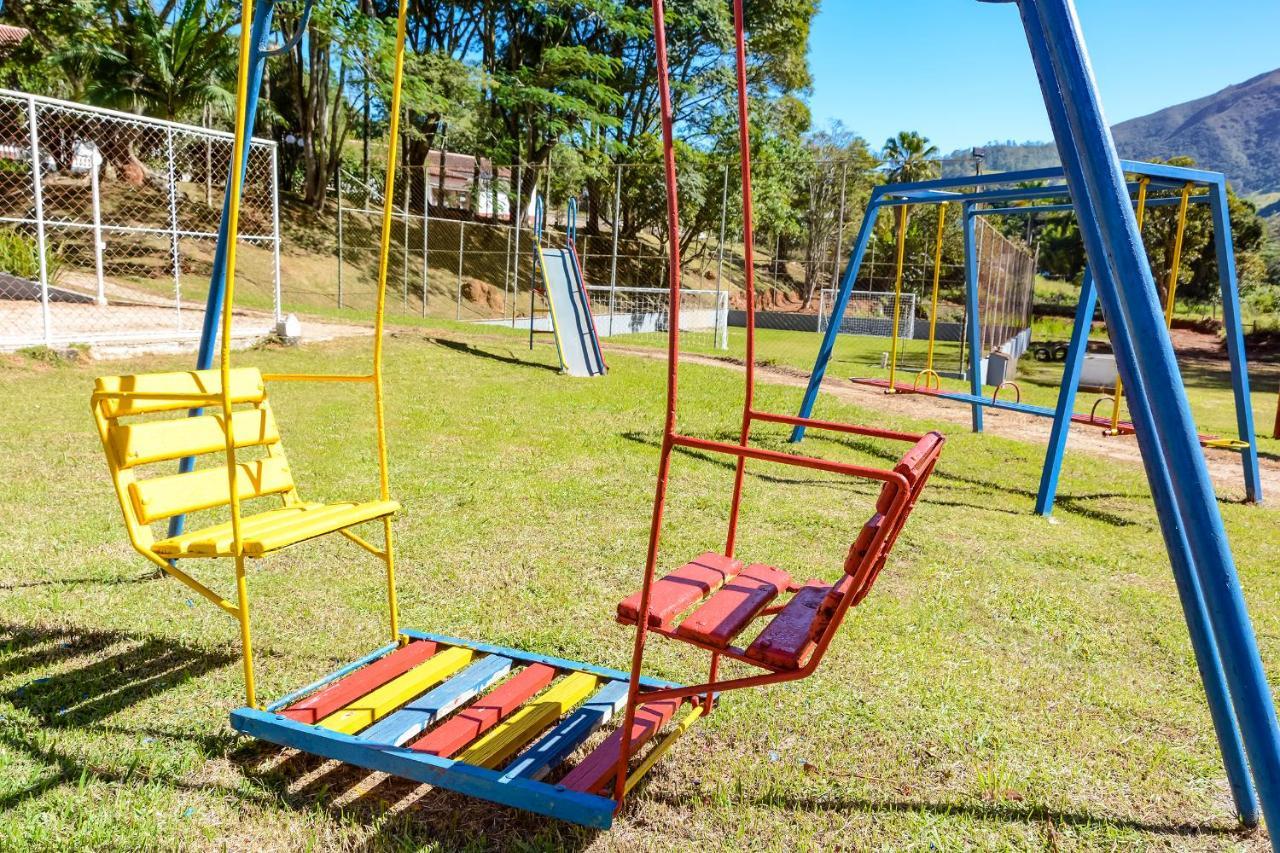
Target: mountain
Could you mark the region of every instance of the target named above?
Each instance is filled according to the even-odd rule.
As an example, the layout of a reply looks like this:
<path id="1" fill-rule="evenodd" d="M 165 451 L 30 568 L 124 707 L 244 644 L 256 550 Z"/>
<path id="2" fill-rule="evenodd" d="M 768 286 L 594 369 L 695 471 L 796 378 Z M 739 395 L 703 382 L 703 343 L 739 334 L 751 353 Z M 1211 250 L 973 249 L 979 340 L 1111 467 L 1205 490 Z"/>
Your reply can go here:
<path id="1" fill-rule="evenodd" d="M 1224 172 L 1241 194 L 1280 193 L 1280 68 L 1224 89 L 1216 93 L 1120 123 L 1112 129 L 1121 156 L 1130 159 L 1166 158 L 1179 155 L 1189 156 L 1206 169 Z M 979 150 L 985 151 L 984 171 L 1036 168 L 1058 163 L 1052 143 L 992 143 Z M 969 149 L 960 149 L 945 159 L 944 174 L 968 174 L 973 167 Z"/>

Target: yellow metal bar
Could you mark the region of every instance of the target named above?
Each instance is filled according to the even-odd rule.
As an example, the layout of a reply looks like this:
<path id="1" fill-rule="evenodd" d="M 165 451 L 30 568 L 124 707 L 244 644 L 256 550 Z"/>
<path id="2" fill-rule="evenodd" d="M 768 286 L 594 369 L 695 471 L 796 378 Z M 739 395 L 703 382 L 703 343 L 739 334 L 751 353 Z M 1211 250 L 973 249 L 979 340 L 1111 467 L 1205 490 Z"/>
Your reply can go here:
<path id="1" fill-rule="evenodd" d="M 1114 392 L 1112 416 L 1110 429 L 1105 432 L 1109 435 L 1115 435 L 1119 434 L 1123 388 L 1121 379 L 1117 373 Z M 1150 177 L 1142 177 L 1139 184 L 1136 215 L 1138 232 L 1141 237 L 1144 226 Z"/>
<path id="2" fill-rule="evenodd" d="M 673 745 L 681 737 L 686 733 L 696 721 L 705 714 L 705 705 L 700 705 L 688 713 L 679 723 L 657 746 L 653 748 L 632 774 L 627 777 L 623 794 L 629 794 L 632 789 Z"/>
<path id="3" fill-rule="evenodd" d="M 235 129 L 230 173 L 229 202 L 226 213 L 228 239 L 220 362 L 221 397 L 225 426 L 230 518 L 233 535 L 233 553 L 237 558 L 237 573 L 241 596 L 240 602 L 242 633 L 247 638 L 247 610 L 243 585 L 241 558 L 243 551 L 240 518 L 240 503 L 237 485 L 238 472 L 232 415 L 231 364 L 232 320 L 234 304 L 239 218 L 243 189 L 243 173 L 241 168 L 249 134 L 247 110 L 252 46 L 253 0 L 243 0 L 239 44 L 239 62 L 237 80 Z M 246 676 L 251 707 L 253 691 L 251 656 L 246 642 Z"/>
<path id="4" fill-rule="evenodd" d="M 898 351 L 898 343 L 899 325 L 901 310 L 901 295 L 904 276 L 904 265 L 906 234 L 909 212 L 909 207 L 905 205 L 898 209 L 898 219 L 893 320 L 890 362 L 889 385 L 887 393 L 894 393 L 896 389 L 895 383 Z"/>
<path id="5" fill-rule="evenodd" d="M 380 245 L 373 365 L 373 373 L 380 494 L 382 500 L 390 500 L 388 453 L 386 435 L 383 366 L 386 290 L 389 274 L 390 252 L 394 211 L 395 168 L 398 159 L 407 26 L 408 0 L 400 0 L 398 7 L 396 41 L 390 110 L 389 141 Z M 390 631 L 393 641 L 399 641 L 398 616 L 391 523 L 389 518 L 384 518 L 386 575 Z"/>
<path id="6" fill-rule="evenodd" d="M 349 529 L 344 529 L 339 531 L 342 535 L 354 543 L 380 559 L 385 560 L 387 555 L 385 551 L 375 546 Z"/>
<path id="7" fill-rule="evenodd" d="M 245 557 L 236 556 L 236 582 L 239 607 L 237 615 L 240 626 L 247 707 L 257 708 L 252 645 L 245 564 Z"/>
<path id="8" fill-rule="evenodd" d="M 1172 328 L 1173 317 L 1185 235 L 1192 186 L 1189 182 L 1183 188 L 1179 205 L 1174 247 L 1168 276 L 1165 312 L 1166 326 Z"/>
<path id="9" fill-rule="evenodd" d="M 936 331 L 938 316 L 938 305 L 944 236 L 945 220 L 947 205 L 944 203 L 938 206 L 938 219 L 935 244 L 935 251 L 930 314 L 930 322 L 926 368 L 916 380 L 918 382 L 922 375 L 928 389 L 931 378 L 940 386 L 940 376 L 933 370 L 936 339 Z"/>
<path id="10" fill-rule="evenodd" d="M 372 383 L 376 380 L 372 374 L 364 375 L 318 374 L 263 374 L 263 380 L 269 382 L 283 382 L 287 381 L 310 382 L 337 382 Z"/>
<path id="11" fill-rule="evenodd" d="M 164 572 L 202 596 L 234 618 L 239 618 L 239 609 L 227 600 L 182 571 L 176 568 L 174 564 L 148 551 L 143 551 L 144 555 L 154 563 Z"/>

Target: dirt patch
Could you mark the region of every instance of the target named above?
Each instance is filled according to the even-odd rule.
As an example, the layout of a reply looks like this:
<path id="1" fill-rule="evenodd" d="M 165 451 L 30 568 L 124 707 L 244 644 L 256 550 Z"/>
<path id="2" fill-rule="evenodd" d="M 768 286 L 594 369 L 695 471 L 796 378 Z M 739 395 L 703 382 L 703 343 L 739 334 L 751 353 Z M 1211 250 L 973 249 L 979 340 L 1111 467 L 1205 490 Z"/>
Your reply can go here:
<path id="1" fill-rule="evenodd" d="M 971 415 L 968 407 L 941 403 L 931 397 L 907 394 L 887 395 L 881 389 L 844 380 L 827 380 L 822 383 L 822 390 L 842 401 L 880 410 L 890 410 L 919 420 L 947 422 L 969 428 Z M 1098 457 L 1141 465 L 1142 461 L 1137 442 L 1131 437 L 1106 438 L 1099 429 L 1082 424 L 1072 424 L 1068 452 L 1091 454 Z M 983 420 L 986 433 L 1035 444 L 1047 445 L 1052 425 L 1049 419 L 1013 412 L 988 409 Z M 1243 499 L 1241 456 L 1236 452 L 1208 448 L 1205 454 L 1211 476 L 1219 494 L 1232 499 Z M 792 387 L 805 387 L 809 380 L 805 371 L 773 366 L 757 366 L 757 377 L 761 381 Z M 1264 494 L 1280 489 L 1280 461 L 1261 458 L 1260 469 Z M 689 354 L 680 356 L 686 362 L 737 370 L 743 370 L 742 360 Z M 607 349 L 641 357 L 665 359 L 664 352 L 608 344 Z"/>

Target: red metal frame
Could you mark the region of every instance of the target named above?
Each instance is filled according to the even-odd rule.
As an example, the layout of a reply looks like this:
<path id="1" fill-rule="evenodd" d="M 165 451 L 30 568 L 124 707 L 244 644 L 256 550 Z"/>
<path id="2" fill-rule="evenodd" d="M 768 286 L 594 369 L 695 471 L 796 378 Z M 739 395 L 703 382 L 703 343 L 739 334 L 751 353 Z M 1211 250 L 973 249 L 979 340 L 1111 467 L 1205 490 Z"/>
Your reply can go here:
<path id="1" fill-rule="evenodd" d="M 667 405 L 645 566 L 639 601 L 627 703 L 620 733 L 618 761 L 614 777 L 614 799 L 619 810 L 624 799 L 634 723 L 638 706 L 665 699 L 685 699 L 711 707 L 718 692 L 803 679 L 817 668 L 849 608 L 859 602 L 874 581 L 932 469 L 933 461 L 912 482 L 903 472 L 786 453 L 748 446 L 755 421 L 793 426 L 801 425 L 835 432 L 915 444 L 924 441 L 924 435 L 759 411 L 754 408 L 755 370 L 755 286 L 749 120 L 743 0 L 733 1 L 739 142 L 740 146 L 744 236 L 746 324 L 745 392 L 739 440 L 736 444 L 682 435 L 677 428 L 681 272 L 679 204 L 674 145 L 673 116 L 663 0 L 652 0 L 661 118 L 669 240 L 670 319 L 668 345 Z M 672 453 L 678 447 L 736 457 L 733 491 L 724 556 L 734 557 L 747 459 L 834 473 L 893 485 L 889 507 L 880 507 L 887 521 L 878 528 L 855 572 L 850 570 L 848 587 L 802 665 L 788 670 L 746 656 L 745 650 L 732 646 L 721 649 L 649 624 L 649 611 L 659 552 Z M 708 680 L 702 684 L 642 691 L 640 682 L 645 646 L 651 632 L 707 650 L 711 655 Z M 719 681 L 719 664 L 723 657 L 767 670 L 759 674 Z M 776 614 L 785 604 L 768 607 L 759 615 Z"/>

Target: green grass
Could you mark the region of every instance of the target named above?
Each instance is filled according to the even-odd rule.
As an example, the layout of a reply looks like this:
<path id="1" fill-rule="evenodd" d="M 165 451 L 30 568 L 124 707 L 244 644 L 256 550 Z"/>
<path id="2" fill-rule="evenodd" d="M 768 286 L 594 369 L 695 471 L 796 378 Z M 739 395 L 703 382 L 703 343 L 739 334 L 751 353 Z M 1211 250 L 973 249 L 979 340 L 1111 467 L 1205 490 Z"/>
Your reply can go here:
<path id="1" fill-rule="evenodd" d="M 21 403 L 0 409 L 0 496 L 8 534 L 0 548 L 0 829 L 6 849 L 693 849 L 1264 849 L 1265 836 L 1238 831 L 1147 488 L 1138 466 L 1069 455 L 1055 522 L 1030 514 L 1041 448 L 953 430 L 940 467 L 870 598 L 849 619 L 817 675 L 796 684 L 729 695 L 656 769 L 607 836 L 294 755 L 232 735 L 226 713 L 242 701 L 235 624 L 172 581 L 157 580 L 126 542 L 86 403 L 94 374 L 186 367 L 187 359 L 152 358 L 105 365 L 43 364 L 16 358 L 0 364 L 0 392 Z M 579 381 L 556 375 L 549 346 L 526 351 L 518 338 L 445 339 L 427 330 L 402 330 L 387 346 L 393 492 L 406 508 L 397 522 L 403 624 L 626 668 L 632 634 L 612 621 L 615 603 L 639 584 L 661 432 L 665 364 L 613 352 L 607 380 Z M 378 567 L 341 540 L 305 544 L 256 566 L 251 576 L 262 695 L 276 696 L 381 644 L 385 627 Z M 872 511 L 872 485 L 791 469 L 750 466 L 739 553 L 808 576 L 835 579 L 852 536 Z M 283 385 L 272 392 L 303 497 L 321 500 L 374 494 L 368 389 Z M 684 452 L 675 458 L 662 562 L 666 568 L 721 542 L 733 471 L 727 461 Z M 1266 662 L 1280 661 L 1280 582 L 1274 570 L 1280 510 L 1221 502 Z M 716 438 L 736 437 L 741 391 L 735 372 L 691 364 L 682 375 L 683 430 Z M 367 341 L 242 355 L 268 371 L 354 371 L 367 364 Z M 893 447 L 814 436 L 803 449 L 826 457 L 889 465 Z M 655 641 L 645 667 L 659 677 L 697 678 L 701 656 Z M 824 415 L 919 430 L 930 425 L 824 400 Z M 762 386 L 759 407 L 793 412 L 799 389 Z M 194 571 L 230 592 L 230 567 L 206 565 Z M 761 446 L 786 450 L 782 429 L 760 429 Z"/>

